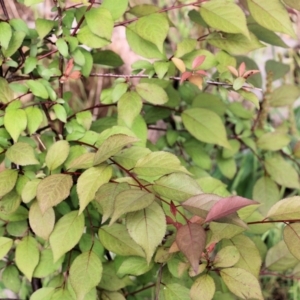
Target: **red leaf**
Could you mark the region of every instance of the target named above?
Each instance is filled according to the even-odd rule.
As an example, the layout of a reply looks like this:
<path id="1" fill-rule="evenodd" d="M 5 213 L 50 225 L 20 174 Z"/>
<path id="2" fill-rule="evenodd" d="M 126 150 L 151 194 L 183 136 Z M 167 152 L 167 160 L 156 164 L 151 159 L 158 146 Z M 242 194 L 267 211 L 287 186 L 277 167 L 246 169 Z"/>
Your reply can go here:
<path id="1" fill-rule="evenodd" d="M 81 75 L 80 71 L 76 70 L 74 71 L 70 74 L 69 78 L 74 79 L 78 79 L 82 76 Z"/>
<path id="2" fill-rule="evenodd" d="M 201 65 L 204 61 L 206 57 L 207 56 L 202 55 L 197 57 L 193 60 L 192 67 L 192 69 L 194 69 Z"/>
<path id="3" fill-rule="evenodd" d="M 67 63 L 64 73 L 65 76 L 68 77 L 72 70 L 74 66 L 74 60 L 72 57 Z"/>
<path id="4" fill-rule="evenodd" d="M 192 72 L 186 72 L 182 73 L 181 77 L 180 82 L 181 83 L 187 79 L 192 76 Z"/>
<path id="5" fill-rule="evenodd" d="M 240 65 L 238 70 L 239 76 L 242 76 L 244 73 L 246 69 L 246 66 L 244 62 L 243 61 Z"/>
<path id="6" fill-rule="evenodd" d="M 171 201 L 170 206 L 170 210 L 173 215 L 176 216 L 177 213 L 177 209 L 174 203 L 172 202 L 174 201 Z"/>
<path id="7" fill-rule="evenodd" d="M 243 74 L 243 78 L 247 79 L 247 78 L 260 72 L 259 70 L 250 70 L 248 71 Z"/>
<path id="8" fill-rule="evenodd" d="M 233 196 L 229 197 L 223 198 L 213 205 L 213 206 L 206 217 L 205 222 L 216 220 L 229 215 L 246 206 L 251 205 L 259 203 L 258 202 L 251 200 L 238 196 Z"/>
<path id="9" fill-rule="evenodd" d="M 178 229 L 176 236 L 176 243 L 181 252 L 186 256 L 192 267 L 195 272 L 199 271 L 198 270 L 199 263 L 202 253 L 205 248 L 206 240 L 206 234 L 204 230 L 200 224 L 190 223 L 185 225 Z"/>
<path id="10" fill-rule="evenodd" d="M 205 76 L 208 76 L 208 73 L 206 71 L 202 70 L 199 70 L 194 73 Z"/>

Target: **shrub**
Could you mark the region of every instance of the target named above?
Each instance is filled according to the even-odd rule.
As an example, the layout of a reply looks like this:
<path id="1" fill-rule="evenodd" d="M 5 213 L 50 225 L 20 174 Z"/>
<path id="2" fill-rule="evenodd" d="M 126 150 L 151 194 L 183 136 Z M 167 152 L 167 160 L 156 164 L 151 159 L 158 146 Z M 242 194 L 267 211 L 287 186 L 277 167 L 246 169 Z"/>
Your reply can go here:
<path id="1" fill-rule="evenodd" d="M 131 4 L 127 0 L 79 1 L 72 3 L 61 0 L 52 2 L 51 17 L 43 18 L 39 10 L 42 0 L 19 0 L 21 7 L 34 13 L 33 27 L 20 18 L 11 18 L 5 1 L 0 0 L 4 16 L 0 21 L 1 68 L 0 87 L 1 114 L 0 143 L 1 160 L 5 167 L 0 174 L 0 251 L 2 275 L 2 287 L 15 293 L 22 299 L 38 300 L 43 299 L 166 299 L 273 299 L 275 291 L 267 288 L 269 282 L 283 278 L 293 280 L 299 276 L 300 220 L 299 174 L 300 144 L 298 136 L 298 109 L 293 106 L 299 95 L 299 59 L 296 47 L 275 55 L 262 66 L 245 54 L 250 52 L 261 60 L 262 48 L 279 47 L 287 49 L 286 36 L 296 38 L 292 23 L 300 4 L 295 0 L 245 1 L 215 0 L 207 1 L 162 1 L 161 6 L 143 3 Z M 120 71 L 127 56 L 122 59 L 114 49 L 113 32 L 120 27 L 125 28 L 127 41 L 132 51 L 139 56 L 126 74 Z"/>

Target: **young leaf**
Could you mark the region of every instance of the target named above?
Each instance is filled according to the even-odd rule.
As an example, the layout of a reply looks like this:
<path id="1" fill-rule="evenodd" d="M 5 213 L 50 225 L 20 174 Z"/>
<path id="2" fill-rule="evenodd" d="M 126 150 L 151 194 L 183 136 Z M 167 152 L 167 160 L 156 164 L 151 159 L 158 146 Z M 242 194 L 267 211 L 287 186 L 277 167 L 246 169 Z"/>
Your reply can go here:
<path id="1" fill-rule="evenodd" d="M 197 272 L 199 264 L 200 258 L 205 247 L 206 234 L 203 228 L 200 224 L 192 223 L 188 223 L 188 224 L 181 226 L 178 230 L 176 234 L 176 243 L 180 249 L 187 258 L 191 265 L 194 271 Z"/>
<path id="2" fill-rule="evenodd" d="M 13 91 L 10 87 L 6 79 L 0 77 L 0 101 L 1 103 L 6 104 L 10 102 L 13 98 L 14 96 Z M 0 24 L 4 24 L 2 23 L 0 23 Z"/>
<path id="3" fill-rule="evenodd" d="M 168 96 L 164 89 L 156 84 L 150 83 L 140 83 L 136 85 L 136 91 L 142 98 L 150 103 L 160 105 L 162 105 L 169 101 Z"/>
<path id="4" fill-rule="evenodd" d="M 72 176 L 64 174 L 55 174 L 47 177 L 42 180 L 39 184 L 37 188 L 37 199 L 40 209 L 43 215 L 49 208 L 58 204 L 68 197 L 73 183 Z"/>
<path id="5" fill-rule="evenodd" d="M 199 300 L 197 299 L 206 300 L 212 300 L 215 293 L 216 287 L 213 278 L 207 274 L 206 274 L 197 278 L 194 282 L 191 288 L 190 293 L 191 300 Z"/>
<path id="6" fill-rule="evenodd" d="M 26 129 L 27 123 L 27 117 L 25 111 L 21 109 L 12 109 L 8 111 L 7 110 L 4 116 L 4 125 L 6 129 L 13 139 L 16 143 L 21 133 Z"/>
<path id="7" fill-rule="evenodd" d="M 60 219 L 58 221 L 55 225 L 54 229 L 50 236 L 50 245 L 53 253 L 54 263 L 63 255 L 74 247 L 79 241 L 83 233 L 84 227 L 84 215 L 82 214 L 78 215 L 78 211 L 73 211 L 66 214 Z"/>
<path id="8" fill-rule="evenodd" d="M 248 299 L 252 298 L 260 300 L 263 300 L 263 298 L 258 280 L 250 273 L 240 268 L 228 268 L 220 270 L 220 274 L 226 285 L 230 291 L 242 299 Z"/>
<path id="9" fill-rule="evenodd" d="M 50 207 L 43 215 L 38 204 L 36 200 L 30 207 L 29 212 L 29 221 L 30 227 L 35 234 L 47 241 L 50 235 L 53 230 L 55 223 L 55 215 L 54 210 Z"/>
<path id="10" fill-rule="evenodd" d="M 17 181 L 18 175 L 18 174 L 17 170 L 8 169 L 1 172 L 0 173 L 0 197 L 2 197 L 7 194 L 14 188 Z"/>
<path id="11" fill-rule="evenodd" d="M 186 128 L 194 137 L 203 142 L 214 144 L 217 144 L 226 148 L 230 148 L 226 135 L 226 132 L 222 121 L 218 115 L 213 112 L 206 109 L 198 108 L 186 109 L 182 114 L 182 119 L 183 123 Z"/>
<path id="12" fill-rule="evenodd" d="M 109 225 L 113 224 L 120 216 L 126 213 L 131 212 L 138 211 L 143 209 L 149 206 L 155 199 L 155 195 L 141 190 L 126 190 L 121 192 L 115 197 L 113 212 Z"/>
<path id="13" fill-rule="evenodd" d="M 299 251 L 300 243 L 300 224 L 298 223 L 294 223 L 290 224 L 287 224 L 284 229 L 283 233 L 283 237 L 286 244 L 290 252 L 299 260 L 300 260 L 300 255 Z"/>
<path id="14" fill-rule="evenodd" d="M 39 164 L 39 162 L 36 158 L 35 155 L 34 150 L 29 144 L 21 142 L 18 142 L 13 145 L 6 151 L 5 156 L 12 162 L 18 165 L 24 166 L 29 165 L 34 165 Z"/>
<path id="15" fill-rule="evenodd" d="M 116 134 L 107 138 L 101 145 L 97 151 L 95 156 L 94 159 L 94 166 L 96 166 L 104 162 L 115 154 L 119 152 L 122 148 L 137 141 L 138 141 L 138 139 L 134 137 L 128 136 L 124 134 Z"/>
<path id="16" fill-rule="evenodd" d="M 50 171 L 52 171 L 62 165 L 68 157 L 70 149 L 70 146 L 68 142 L 64 140 L 60 140 L 51 145 L 51 146 L 47 152 L 45 160 L 45 162 Z"/>
<path id="17" fill-rule="evenodd" d="M 130 236 L 127 229 L 126 229 L 125 225 L 119 224 L 114 224 L 111 226 L 103 226 L 100 228 L 98 233 L 101 244 L 108 250 L 118 255 L 125 256 L 136 256 L 145 257 L 145 254 L 141 247 L 137 244 L 135 242 Z"/>
<path id="18" fill-rule="evenodd" d="M 85 252 L 76 257 L 71 266 L 69 273 L 69 279 L 72 286 L 75 292 L 77 299 L 85 299 L 86 294 L 88 294 L 90 290 L 97 286 L 100 282 L 102 275 L 102 270 L 103 270 L 101 261 L 98 257 L 93 251 L 88 251 L 90 252 Z"/>
<path id="19" fill-rule="evenodd" d="M 13 244 L 13 240 L 9 238 L 5 237 L 0 237 L 0 259 L 3 259 L 9 251 L 11 248 Z"/>
<path id="20" fill-rule="evenodd" d="M 80 207 L 79 214 L 81 214 L 85 208 L 95 197 L 95 195 L 100 186 L 101 186 L 109 181 L 112 175 L 112 170 L 111 166 L 104 164 L 96 167 L 90 168 L 83 172 L 78 179 L 77 188 L 77 192 L 78 194 Z"/>
<path id="21" fill-rule="evenodd" d="M 21 272 L 23 272 L 26 277 L 29 281 L 31 281 L 34 270 L 37 265 L 38 264 L 40 255 L 37 242 L 34 238 L 30 236 L 25 236 L 19 243 L 16 247 L 15 259 L 17 267 L 18 267 Z"/>
<path id="22" fill-rule="evenodd" d="M 132 238 L 136 243 L 142 247 L 146 254 L 146 259 L 149 264 L 154 253 L 156 248 L 161 242 L 165 234 L 166 228 L 166 224 L 165 215 L 161 207 L 155 201 L 151 205 L 144 209 L 136 212 L 128 213 L 126 216 L 126 225 L 129 233 Z"/>
<path id="23" fill-rule="evenodd" d="M 208 215 L 206 217 L 205 222 L 209 222 L 229 215 L 246 206 L 256 204 L 259 202 L 254 201 L 238 196 L 232 196 L 230 197 L 223 198 L 213 205 L 213 206 L 209 211 Z"/>
<path id="24" fill-rule="evenodd" d="M 298 196 L 293 196 L 295 197 L 286 198 L 282 200 L 279 201 L 272 206 L 267 214 L 267 218 L 269 218 L 273 220 L 286 220 L 299 219 L 300 203 L 300 197 Z"/>

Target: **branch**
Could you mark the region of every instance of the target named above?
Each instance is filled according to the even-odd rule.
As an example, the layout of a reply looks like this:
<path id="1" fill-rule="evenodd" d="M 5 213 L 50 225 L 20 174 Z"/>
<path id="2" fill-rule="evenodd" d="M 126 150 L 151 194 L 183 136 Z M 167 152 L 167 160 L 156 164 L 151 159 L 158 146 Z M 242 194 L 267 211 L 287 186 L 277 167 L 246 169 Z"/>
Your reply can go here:
<path id="1" fill-rule="evenodd" d="M 300 219 L 293 219 L 289 220 L 264 220 L 258 221 L 248 222 L 247 225 L 261 224 L 268 223 L 291 223 L 300 222 Z"/>

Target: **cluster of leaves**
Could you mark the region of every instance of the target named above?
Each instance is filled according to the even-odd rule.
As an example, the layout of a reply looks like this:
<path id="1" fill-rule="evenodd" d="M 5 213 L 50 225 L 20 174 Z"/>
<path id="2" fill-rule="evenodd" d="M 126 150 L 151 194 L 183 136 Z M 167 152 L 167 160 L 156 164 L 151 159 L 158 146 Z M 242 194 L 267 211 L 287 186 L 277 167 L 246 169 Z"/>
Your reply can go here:
<path id="1" fill-rule="evenodd" d="M 215 0 L 179 1 L 163 8 L 146 4 L 130 6 L 127 0 L 103 0 L 100 4 L 93 1 L 71 4 L 63 0 L 53 1 L 54 20 L 36 18 L 33 30 L 22 19 L 11 19 L 1 0 L 5 18 L 0 20 L 0 100 L 1 104 L 0 131 L 0 157 L 6 168 L 0 174 L 0 266 L 3 286 L 19 295 L 21 299 L 39 300 L 72 299 L 84 300 L 105 299 L 118 300 L 125 299 L 263 299 L 270 294 L 260 286 L 260 276 L 283 275 L 295 278 L 299 275 L 300 197 L 296 195 L 299 188 L 300 146 L 293 106 L 300 93 L 298 82 L 299 59 L 294 53 L 294 78 L 289 65 L 273 59 L 266 62 L 267 83 L 264 89 L 258 65 L 244 54 L 269 44 L 284 48 L 288 47 L 276 32 L 296 37 L 288 11 L 300 10 L 298 0 L 248 1 Z M 105 70 L 122 66 L 123 60 L 109 48 L 114 27 L 126 26 L 126 38 L 132 50 L 143 58 L 132 65 L 133 74 L 91 73 L 98 66 Z M 99 104 L 77 110 L 73 106 L 74 94 L 70 80 L 87 81 L 93 77 L 110 77 L 115 79 L 111 86 L 101 91 Z M 189 22 L 203 35 L 182 37 L 173 53 L 166 44 L 170 28 L 180 26 L 168 16 L 169 11 L 188 9 Z M 276 128 L 271 119 L 285 106 L 289 115 Z M 148 129 L 163 133 L 156 142 L 148 140 Z M 33 8 L 43 0 L 19 0 L 26 6 Z M 107 115 L 99 117 L 91 112 L 96 108 L 106 108 Z M 163 122 L 165 127 L 157 127 L 158 121 Z M 140 78 L 135 85 L 131 78 Z"/>

